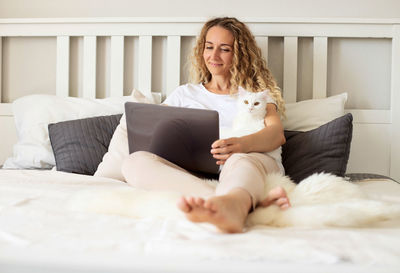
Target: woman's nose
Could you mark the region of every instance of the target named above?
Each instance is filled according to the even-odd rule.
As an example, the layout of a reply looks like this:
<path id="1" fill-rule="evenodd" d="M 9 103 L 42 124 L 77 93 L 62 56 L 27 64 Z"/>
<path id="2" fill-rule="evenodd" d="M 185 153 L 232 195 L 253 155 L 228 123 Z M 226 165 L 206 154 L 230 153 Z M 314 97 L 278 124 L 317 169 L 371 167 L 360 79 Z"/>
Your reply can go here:
<path id="1" fill-rule="evenodd" d="M 217 49 L 213 49 L 212 54 L 212 58 L 218 58 L 219 57 L 219 53 Z"/>

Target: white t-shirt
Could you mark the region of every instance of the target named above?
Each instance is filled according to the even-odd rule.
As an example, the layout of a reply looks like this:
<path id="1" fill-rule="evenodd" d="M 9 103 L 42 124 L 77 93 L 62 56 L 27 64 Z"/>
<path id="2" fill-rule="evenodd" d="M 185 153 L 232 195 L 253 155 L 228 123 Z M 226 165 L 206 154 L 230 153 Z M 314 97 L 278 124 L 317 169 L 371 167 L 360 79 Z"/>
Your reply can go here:
<path id="1" fill-rule="evenodd" d="M 232 126 L 233 120 L 238 111 L 237 106 L 237 94 L 231 95 L 224 95 L 212 93 L 205 88 L 203 84 L 186 84 L 178 87 L 169 95 L 163 103 L 163 104 L 171 106 L 202 109 L 215 110 L 219 113 L 219 118 L 220 130 L 225 127 L 231 128 Z M 280 151 L 278 155 L 265 153 L 270 156 L 271 156 L 275 159 L 282 174 L 284 174 L 284 169 L 281 160 Z M 275 100 L 268 94 L 267 97 L 267 103 L 272 103 L 276 104 Z"/>
<path id="2" fill-rule="evenodd" d="M 231 95 L 224 95 L 212 93 L 205 88 L 203 84 L 186 84 L 176 88 L 166 99 L 163 103 L 172 106 L 192 108 L 202 109 L 215 110 L 219 113 L 219 117 L 220 127 L 232 127 L 233 120 L 237 113 L 237 94 Z M 267 98 L 267 103 L 272 103 L 276 104 L 273 98 L 268 95 Z"/>

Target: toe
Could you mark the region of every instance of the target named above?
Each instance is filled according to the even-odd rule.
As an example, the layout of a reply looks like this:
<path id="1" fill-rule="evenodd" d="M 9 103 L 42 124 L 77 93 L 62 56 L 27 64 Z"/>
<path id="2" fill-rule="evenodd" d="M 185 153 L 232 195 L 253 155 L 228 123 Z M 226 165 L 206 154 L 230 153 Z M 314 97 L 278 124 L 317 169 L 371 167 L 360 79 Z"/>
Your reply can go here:
<path id="1" fill-rule="evenodd" d="M 204 200 L 203 198 L 198 197 L 194 199 L 195 204 L 200 207 L 202 207 L 203 206 L 205 201 Z"/>
<path id="2" fill-rule="evenodd" d="M 289 201 L 287 197 L 282 197 L 280 198 L 274 203 L 278 206 L 283 209 L 285 209 L 289 207 L 290 207 L 290 205 Z"/>
<path id="3" fill-rule="evenodd" d="M 184 197 L 181 197 L 177 204 L 178 208 L 184 212 L 187 213 L 191 211 L 191 208 Z"/>
<path id="4" fill-rule="evenodd" d="M 285 204 L 284 204 L 281 206 L 279 207 L 283 210 L 288 209 L 290 206 L 291 205 L 287 203 Z"/>
<path id="5" fill-rule="evenodd" d="M 190 196 L 186 198 L 186 200 L 188 204 L 189 205 L 193 207 L 194 206 L 196 206 L 195 198 L 192 196 Z"/>
<path id="6" fill-rule="evenodd" d="M 280 197 L 282 198 L 278 198 L 275 202 L 276 205 L 281 206 L 288 203 L 288 201 L 286 197 Z"/>

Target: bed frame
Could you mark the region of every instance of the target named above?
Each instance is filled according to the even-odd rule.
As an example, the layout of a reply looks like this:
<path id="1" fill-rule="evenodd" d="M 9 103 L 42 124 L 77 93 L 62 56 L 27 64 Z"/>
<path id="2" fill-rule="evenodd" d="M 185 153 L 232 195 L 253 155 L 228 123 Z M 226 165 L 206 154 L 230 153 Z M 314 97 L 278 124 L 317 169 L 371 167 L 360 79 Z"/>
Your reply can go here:
<path id="1" fill-rule="evenodd" d="M 328 95 L 327 82 L 330 77 L 328 51 L 329 39 L 337 37 L 347 38 L 390 39 L 391 48 L 390 109 L 346 109 L 354 116 L 354 130 L 350 158 L 347 172 L 375 173 L 390 176 L 400 182 L 400 104 L 400 20 L 328 19 L 247 18 L 241 18 L 252 30 L 266 58 L 268 58 L 269 37 L 282 37 L 283 45 L 283 61 L 282 86 L 284 99 L 287 103 L 296 102 L 298 85 L 298 63 L 299 39 L 306 37 L 312 39 L 313 46 L 312 77 L 312 98 L 323 98 Z M 96 52 L 98 48 L 98 37 L 110 37 L 110 45 L 109 90 L 106 96 L 120 96 L 124 94 L 124 47 L 126 39 L 132 36 L 136 37 L 138 44 L 137 60 L 139 69 L 135 70 L 136 87 L 143 92 L 149 93 L 154 91 L 152 87 L 156 76 L 152 67 L 154 55 L 161 54 L 165 64 L 159 69 L 163 75 L 163 89 L 161 93 L 163 98 L 183 82 L 185 52 L 182 42 L 185 37 L 195 37 L 207 18 L 58 18 L 56 19 L 0 19 L 0 97 L 2 97 L 2 76 L 6 72 L 3 63 L 4 56 L 1 42 L 8 38 L 19 37 L 53 37 L 56 41 L 56 82 L 55 95 L 65 97 L 70 96 L 71 46 L 71 39 L 78 36 L 83 37 L 82 78 L 82 91 L 79 96 L 91 98 L 98 97 L 96 87 Z M 0 124 L 1 132 L 0 155 L 0 165 L 12 152 L 12 146 L 16 141 L 16 135 L 11 104 L 0 100 Z M 164 48 L 154 47 L 153 38 L 162 36 L 165 42 Z"/>

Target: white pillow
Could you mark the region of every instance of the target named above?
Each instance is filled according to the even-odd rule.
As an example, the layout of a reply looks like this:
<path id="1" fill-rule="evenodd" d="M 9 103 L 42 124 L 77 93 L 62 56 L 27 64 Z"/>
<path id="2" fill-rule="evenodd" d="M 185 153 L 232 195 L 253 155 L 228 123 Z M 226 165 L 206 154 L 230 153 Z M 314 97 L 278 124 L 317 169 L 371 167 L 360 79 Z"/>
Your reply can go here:
<path id="1" fill-rule="evenodd" d="M 12 105 L 17 132 L 18 140 L 13 149 L 13 156 L 7 159 L 2 168 L 20 168 L 24 169 L 37 168 L 52 168 L 55 164 L 55 158 L 51 146 L 48 133 L 48 124 L 69 120 L 85 118 L 96 116 L 118 114 L 123 113 L 124 103 L 129 100 L 129 96 L 101 99 L 89 99 L 69 97 L 60 97 L 53 95 L 30 95 L 15 100 Z"/>
<path id="2" fill-rule="evenodd" d="M 318 127 L 344 114 L 344 105 L 347 100 L 347 92 L 339 95 L 333 96 L 327 98 L 321 99 L 308 100 L 290 104 L 286 104 L 286 114 L 287 118 L 284 122 L 284 126 L 286 130 L 307 131 Z M 121 118 L 120 123 L 117 127 L 111 140 L 108 150 L 94 175 L 95 176 L 112 178 L 117 180 L 126 181 L 121 171 L 121 166 L 123 161 L 129 154 L 127 131 L 125 113 Z M 135 89 L 130 101 L 148 103 L 156 103 L 156 98 L 148 98 Z"/>
<path id="3" fill-rule="evenodd" d="M 294 103 L 290 103 L 286 104 L 286 118 L 283 122 L 284 128 L 285 130 L 302 131 L 308 131 L 317 128 L 322 125 L 334 119 L 344 115 L 344 106 L 347 100 L 347 93 L 343 93 L 341 94 L 321 99 L 306 100 Z"/>
<path id="4" fill-rule="evenodd" d="M 126 181 L 121 171 L 122 162 L 129 155 L 129 151 L 127 131 L 125 113 L 124 113 L 111 139 L 107 153 L 103 157 L 102 161 L 99 165 L 94 175 L 95 176 L 111 178 L 123 181 Z M 148 103 L 158 103 L 158 99 L 154 94 L 152 98 L 145 97 L 139 90 L 134 90 L 131 97 L 129 101 L 135 102 Z"/>

